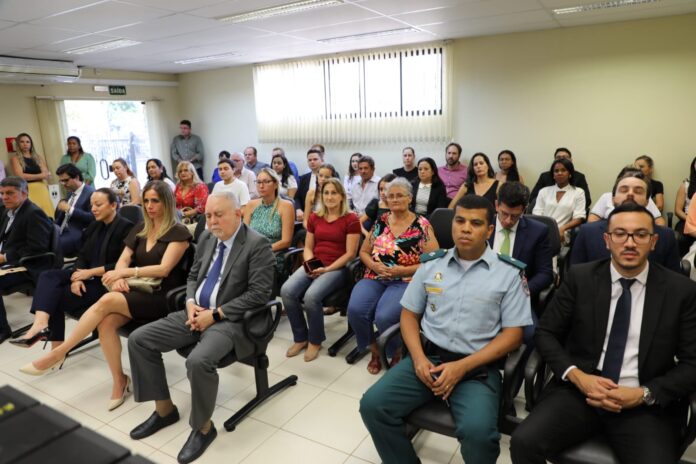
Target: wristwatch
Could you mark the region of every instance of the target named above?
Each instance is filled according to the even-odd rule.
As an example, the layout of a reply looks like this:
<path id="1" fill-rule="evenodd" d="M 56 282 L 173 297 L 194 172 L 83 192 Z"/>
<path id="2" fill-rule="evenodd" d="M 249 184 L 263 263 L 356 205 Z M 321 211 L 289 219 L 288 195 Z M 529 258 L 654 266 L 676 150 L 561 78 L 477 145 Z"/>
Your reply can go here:
<path id="1" fill-rule="evenodd" d="M 216 322 L 220 322 L 222 319 L 222 315 L 221 317 L 220 313 L 217 308 L 213 309 L 212 310 L 213 317 L 215 321 Z"/>
<path id="2" fill-rule="evenodd" d="M 654 395 L 651 390 L 647 387 L 646 386 L 642 386 L 643 392 L 643 403 L 648 406 L 652 406 L 656 403 L 656 399 Z"/>

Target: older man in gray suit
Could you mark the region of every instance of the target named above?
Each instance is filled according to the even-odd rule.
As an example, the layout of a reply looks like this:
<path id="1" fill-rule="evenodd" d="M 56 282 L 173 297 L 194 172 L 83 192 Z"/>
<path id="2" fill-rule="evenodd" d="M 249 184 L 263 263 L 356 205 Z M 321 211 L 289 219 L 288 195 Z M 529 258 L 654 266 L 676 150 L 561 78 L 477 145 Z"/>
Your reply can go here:
<path id="1" fill-rule="evenodd" d="M 233 194 L 225 191 L 208 196 L 205 213 L 208 230 L 200 238 L 194 263 L 188 278 L 186 293 L 186 308 L 138 329 L 131 334 L 128 344 L 135 399 L 139 402 L 155 400 L 155 412 L 144 422 L 133 429 L 130 434 L 133 439 L 142 439 L 179 420 L 178 410 L 171 400 L 161 353 L 188 346 L 196 345 L 185 360 L 192 393 L 192 408 L 189 421 L 192 432 L 177 458 L 180 463 L 188 463 L 198 458 L 215 438 L 217 433 L 211 419 L 215 404 L 218 386 L 217 366 L 219 361 L 233 350 L 239 360 L 252 354 L 253 344 L 243 333 L 241 321 L 245 311 L 264 305 L 270 297 L 274 274 L 275 259 L 268 240 L 241 223 L 239 207 Z"/>

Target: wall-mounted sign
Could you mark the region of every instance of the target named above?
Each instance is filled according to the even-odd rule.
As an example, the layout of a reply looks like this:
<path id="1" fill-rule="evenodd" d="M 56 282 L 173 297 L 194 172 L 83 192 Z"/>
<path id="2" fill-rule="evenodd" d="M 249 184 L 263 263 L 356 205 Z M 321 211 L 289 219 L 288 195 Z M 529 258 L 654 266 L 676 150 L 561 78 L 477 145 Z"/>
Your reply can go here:
<path id="1" fill-rule="evenodd" d="M 15 151 L 14 143 L 15 139 L 15 137 L 7 137 L 6 139 L 5 137 L 7 152 L 10 153 L 14 153 Z"/>
<path id="2" fill-rule="evenodd" d="M 109 94 L 112 95 L 126 95 L 126 86 L 109 86 Z"/>

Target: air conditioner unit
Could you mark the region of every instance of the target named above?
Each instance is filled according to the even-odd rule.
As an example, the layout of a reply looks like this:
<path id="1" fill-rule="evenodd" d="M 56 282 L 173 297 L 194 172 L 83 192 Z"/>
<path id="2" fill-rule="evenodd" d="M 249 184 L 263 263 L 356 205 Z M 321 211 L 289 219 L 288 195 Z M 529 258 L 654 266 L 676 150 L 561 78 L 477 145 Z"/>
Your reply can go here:
<path id="1" fill-rule="evenodd" d="M 73 82 L 80 78 L 80 68 L 72 62 L 66 61 L 43 60 L 37 59 L 12 57 L 8 56 L 0 56 L 0 82 L 6 81 L 49 82 Z"/>

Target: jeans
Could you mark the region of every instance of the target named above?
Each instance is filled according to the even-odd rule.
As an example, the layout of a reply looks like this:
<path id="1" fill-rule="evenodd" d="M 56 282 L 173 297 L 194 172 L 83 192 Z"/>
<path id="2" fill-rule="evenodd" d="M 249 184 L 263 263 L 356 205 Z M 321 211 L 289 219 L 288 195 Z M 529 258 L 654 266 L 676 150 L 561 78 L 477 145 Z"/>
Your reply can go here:
<path id="1" fill-rule="evenodd" d="M 400 280 L 396 281 L 389 281 L 370 279 L 361 279 L 353 289 L 348 306 L 347 316 L 351 327 L 355 333 L 358 347 L 360 351 L 365 350 L 374 340 L 373 324 L 377 326 L 378 331 L 382 333 L 391 326 L 399 322 L 402 308 L 400 302 L 408 283 Z M 392 352 L 394 347 L 390 346 L 388 351 Z"/>
<path id="2" fill-rule="evenodd" d="M 284 307 L 291 325 L 294 341 L 298 343 L 308 341 L 315 345 L 321 344 L 325 339 L 323 306 L 322 302 L 329 295 L 345 285 L 348 272 L 346 268 L 325 273 L 314 279 L 306 274 L 302 266 L 295 271 L 283 285 L 280 292 Z"/>

